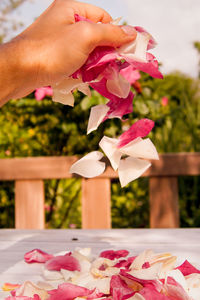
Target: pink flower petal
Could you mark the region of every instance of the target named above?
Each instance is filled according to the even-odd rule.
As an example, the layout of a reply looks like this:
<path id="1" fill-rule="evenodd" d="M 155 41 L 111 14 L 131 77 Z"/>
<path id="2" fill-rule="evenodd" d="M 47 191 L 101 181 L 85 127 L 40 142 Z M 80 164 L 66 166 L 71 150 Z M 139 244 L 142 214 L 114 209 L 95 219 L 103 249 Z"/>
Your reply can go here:
<path id="1" fill-rule="evenodd" d="M 34 295 L 32 299 L 32 297 L 24 296 L 10 296 L 4 299 L 7 300 L 41 300 L 41 299 L 38 295 Z"/>
<path id="2" fill-rule="evenodd" d="M 167 281 L 165 285 L 165 288 L 167 292 L 167 294 L 170 298 L 177 300 L 191 300 L 191 299 L 182 286 L 171 277 L 167 277 Z"/>
<path id="3" fill-rule="evenodd" d="M 44 263 L 54 257 L 54 256 L 43 251 L 39 249 L 35 249 L 31 251 L 26 253 L 24 256 L 24 259 L 26 263 Z"/>
<path id="4" fill-rule="evenodd" d="M 131 66 L 137 70 L 144 72 L 155 78 L 163 79 L 163 75 L 162 74 L 159 70 L 158 68 L 159 68 L 158 62 L 152 54 L 148 53 L 147 54 L 147 62 L 141 62 L 131 59 L 129 59 L 129 62 Z"/>
<path id="5" fill-rule="evenodd" d="M 149 300 L 177 300 L 174 298 L 170 298 L 167 296 L 163 294 L 162 294 L 155 289 L 155 288 L 151 286 L 148 286 L 144 288 L 138 293 L 144 298 L 142 299 Z"/>
<path id="6" fill-rule="evenodd" d="M 53 91 L 52 87 L 48 86 L 46 87 L 44 87 L 44 88 L 46 95 L 51 96 L 53 95 Z"/>
<path id="7" fill-rule="evenodd" d="M 129 66 L 120 70 L 120 74 L 131 84 L 135 83 L 135 82 L 141 78 L 141 76 L 138 70 L 134 70 L 136 69 L 134 68 L 130 65 Z"/>
<path id="8" fill-rule="evenodd" d="M 115 275 L 111 277 L 110 288 L 110 292 L 113 297 L 113 300 L 120 300 L 128 298 L 132 296 L 135 292 L 130 288 L 128 286 L 125 281 L 121 279 L 119 275 Z"/>
<path id="9" fill-rule="evenodd" d="M 62 270 L 60 269 L 65 269 L 71 271 L 80 271 L 80 265 L 77 259 L 71 255 L 69 254 L 65 254 L 67 255 L 53 257 L 52 259 L 48 260 L 45 264 L 45 268 L 49 270 L 58 271 Z"/>
<path id="10" fill-rule="evenodd" d="M 137 30 L 136 31 L 140 32 L 138 33 L 143 33 L 143 32 L 147 33 L 150 37 L 148 45 L 147 50 L 149 50 L 153 48 L 157 45 L 157 42 L 155 40 L 146 30 L 139 26 L 137 26 L 133 27 Z"/>
<path id="11" fill-rule="evenodd" d="M 46 94 L 44 88 L 38 88 L 37 90 L 36 88 L 35 95 L 36 100 L 40 101 L 41 100 L 46 96 Z"/>
<path id="12" fill-rule="evenodd" d="M 152 288 L 158 290 L 156 291 L 160 291 L 162 287 L 162 285 L 159 280 L 154 277 L 154 279 L 142 279 L 134 276 L 130 274 L 131 273 L 126 271 L 126 270 L 121 269 L 120 271 L 120 275 L 131 280 L 140 284 L 144 287 L 149 286 L 147 287 L 151 286 Z M 143 271 L 145 270 L 144 268 Z M 150 269 L 145 269 L 148 270 Z"/>
<path id="13" fill-rule="evenodd" d="M 111 100 L 106 104 L 110 109 L 107 114 L 104 120 L 117 117 L 120 118 L 121 118 L 125 115 L 131 113 L 133 110 L 133 106 L 132 104 L 134 95 L 131 91 L 129 94 L 127 98 L 120 98 L 108 92 L 106 85 L 106 80 L 104 77 L 102 80 L 96 83 L 90 83 L 90 86 L 100 93 L 100 94 L 109 99 Z"/>
<path id="14" fill-rule="evenodd" d="M 48 291 L 49 296 L 48 300 L 70 300 L 74 299 L 78 297 L 85 297 L 88 299 L 94 299 L 102 296 L 102 294 L 97 294 L 99 293 L 94 290 L 90 290 L 86 288 L 82 287 L 69 283 L 63 283 L 58 286 L 58 289 L 53 289 L 55 290 Z"/>
<path id="15" fill-rule="evenodd" d="M 117 259 L 122 257 L 126 257 L 129 253 L 129 251 L 125 250 L 116 250 L 118 251 L 112 250 L 108 250 L 101 252 L 99 256 L 102 257 L 112 260 Z"/>
<path id="16" fill-rule="evenodd" d="M 130 128 L 119 137 L 119 141 L 118 146 L 119 148 L 124 146 L 128 144 L 130 142 L 139 137 L 144 137 L 150 133 L 154 126 L 154 122 L 152 120 L 148 119 L 141 119 L 133 124 Z"/>
<path id="17" fill-rule="evenodd" d="M 196 268 L 186 260 L 182 263 L 184 264 L 182 264 L 178 267 L 176 269 L 180 270 L 184 276 L 191 275 L 189 274 L 195 273 L 199 273 L 200 275 L 200 270 L 199 270 Z"/>

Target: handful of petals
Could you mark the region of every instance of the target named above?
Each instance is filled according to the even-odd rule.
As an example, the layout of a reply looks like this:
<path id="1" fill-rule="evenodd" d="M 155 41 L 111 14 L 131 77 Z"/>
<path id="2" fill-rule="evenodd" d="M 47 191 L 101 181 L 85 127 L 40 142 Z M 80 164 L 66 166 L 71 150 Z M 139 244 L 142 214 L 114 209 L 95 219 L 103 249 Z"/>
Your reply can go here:
<path id="1" fill-rule="evenodd" d="M 89 56 L 85 64 L 70 77 L 57 84 L 53 87 L 54 93 L 53 100 L 65 104 L 73 106 L 74 100 L 72 92 L 75 88 L 90 96 L 90 91 L 89 86 L 108 99 L 108 103 L 92 107 L 88 123 L 87 134 L 97 129 L 100 124 L 106 120 L 112 118 L 121 118 L 125 115 L 133 111 L 133 101 L 134 95 L 131 90 L 131 85 L 141 77 L 139 71 L 143 71 L 156 78 L 163 78 L 158 68 L 158 63 L 154 56 L 147 51 L 155 47 L 156 43 L 153 37 L 145 30 L 141 27 L 135 27 L 137 34 L 136 39 L 131 43 L 116 49 L 111 47 L 97 47 Z M 109 159 L 114 170 L 119 170 L 119 177 L 122 187 L 140 176 L 150 167 L 151 163 L 143 159 L 158 159 L 158 155 L 154 146 L 149 139 L 143 140 L 141 138 L 147 135 L 154 126 L 154 122 L 150 120 L 144 119 L 137 122 L 117 139 L 110 139 L 105 137 L 100 141 L 100 146 Z M 69 172 L 90 178 L 100 175 L 105 170 L 105 163 L 99 161 L 101 158 L 101 154 L 96 152 L 86 156 L 72 166 Z M 83 21 L 90 21 L 80 16 L 75 15 L 76 22 Z M 122 149 L 125 144 L 129 144 L 129 153 Z M 130 157 L 120 160 L 122 155 L 129 155 Z M 88 172 L 89 168 L 93 172 Z M 138 153 L 133 154 L 134 150 Z M 130 150 L 133 146 L 133 151 Z"/>

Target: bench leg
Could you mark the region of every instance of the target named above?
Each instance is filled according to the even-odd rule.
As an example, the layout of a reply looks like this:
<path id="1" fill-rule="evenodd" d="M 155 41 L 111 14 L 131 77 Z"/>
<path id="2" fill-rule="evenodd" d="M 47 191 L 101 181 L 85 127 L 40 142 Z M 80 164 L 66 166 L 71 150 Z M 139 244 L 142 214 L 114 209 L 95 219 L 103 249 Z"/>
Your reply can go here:
<path id="1" fill-rule="evenodd" d="M 111 203 L 110 205 L 111 199 L 111 192 L 110 179 L 101 178 L 93 179 L 82 179 L 82 229 L 107 229 L 111 228 Z"/>
<path id="2" fill-rule="evenodd" d="M 175 228 L 179 227 L 179 215 L 178 192 L 178 186 L 177 177 L 149 177 L 150 201 L 150 228 Z"/>
<path id="3" fill-rule="evenodd" d="M 44 184 L 42 180 L 17 180 L 15 183 L 15 228 L 20 229 L 44 229 L 45 227 L 44 201 Z"/>

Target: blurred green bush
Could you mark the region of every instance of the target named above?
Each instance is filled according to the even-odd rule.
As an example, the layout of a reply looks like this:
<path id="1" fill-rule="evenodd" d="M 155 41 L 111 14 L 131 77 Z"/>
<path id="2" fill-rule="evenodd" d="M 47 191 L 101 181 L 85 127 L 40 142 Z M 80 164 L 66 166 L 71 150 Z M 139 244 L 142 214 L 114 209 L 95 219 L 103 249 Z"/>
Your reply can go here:
<path id="1" fill-rule="evenodd" d="M 200 151 L 200 79 L 194 79 L 179 73 L 174 73 L 166 76 L 162 81 L 144 75 L 135 86 L 135 97 L 133 103 L 134 110 L 123 123 L 117 119 L 107 120 L 94 132 L 87 136 L 86 131 L 90 107 L 96 104 L 105 103 L 105 99 L 93 90 L 91 99 L 78 92 L 74 95 L 76 99 L 74 108 L 52 102 L 48 97 L 39 102 L 35 100 L 33 93 L 26 98 L 16 100 L 12 100 L 1 109 L 0 116 L 0 158 L 14 157 L 64 155 L 82 155 L 99 148 L 98 143 L 103 135 L 112 136 L 117 136 L 137 120 L 146 117 L 155 121 L 155 127 L 149 136 L 152 140 L 160 153 L 169 152 Z M 81 228 L 80 185 L 80 180 L 74 179 L 66 180 L 51 180 L 45 181 L 46 199 L 45 209 L 46 213 L 46 224 L 48 228 Z M 122 190 L 117 180 L 112 183 L 112 224 L 114 228 L 125 227 L 149 227 L 148 188 L 148 178 L 142 178 L 131 183 Z M 187 227 L 200 226 L 200 177 L 183 177 L 179 178 L 181 225 Z M 6 182 L 0 184 L 0 227 L 14 227 L 14 184 Z"/>

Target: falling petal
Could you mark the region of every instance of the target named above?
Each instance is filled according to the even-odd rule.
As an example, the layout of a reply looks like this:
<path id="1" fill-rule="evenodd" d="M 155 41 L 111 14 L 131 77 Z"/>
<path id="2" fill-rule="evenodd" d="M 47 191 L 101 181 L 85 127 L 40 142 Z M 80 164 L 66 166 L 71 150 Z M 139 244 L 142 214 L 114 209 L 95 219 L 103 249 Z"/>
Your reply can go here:
<path id="1" fill-rule="evenodd" d="M 130 142 L 139 137 L 144 137 L 150 133 L 154 126 L 154 122 L 152 120 L 148 119 L 142 119 L 136 122 L 126 131 L 119 137 L 119 141 L 118 146 L 119 148 L 124 146 L 128 144 Z"/>
<path id="2" fill-rule="evenodd" d="M 83 176 L 87 178 L 92 178 L 98 176 L 104 172 L 105 168 L 105 164 L 106 163 L 98 161 L 103 157 L 103 154 L 102 153 L 97 151 L 93 151 L 82 158 L 72 165 L 70 169 L 70 173 L 75 173 L 79 175 Z"/>
<path id="3" fill-rule="evenodd" d="M 119 175 L 119 179 L 122 187 L 126 186 L 128 183 L 140 177 L 151 165 L 151 163 L 147 161 L 136 158 L 130 157 L 128 157 L 124 159 L 121 159 L 118 170 Z"/>
<path id="4" fill-rule="evenodd" d="M 92 131 L 96 130 L 101 123 L 105 117 L 110 108 L 107 105 L 101 104 L 100 105 L 94 106 L 91 109 L 91 110 L 89 118 L 87 130 L 87 134 L 91 133 Z"/>
<path id="5" fill-rule="evenodd" d="M 159 160 L 159 157 L 156 149 L 154 145 L 149 138 L 145 139 L 138 137 L 131 142 L 120 148 L 120 151 L 124 154 L 128 155 L 132 157 L 144 158 L 145 159 Z"/>
<path id="6" fill-rule="evenodd" d="M 117 170 L 119 165 L 120 159 L 122 155 L 122 153 L 117 149 L 117 145 L 118 141 L 117 139 L 110 138 L 106 136 L 104 136 L 101 140 L 99 144 L 99 145 L 106 155 L 110 161 L 111 164 L 114 170 Z"/>

